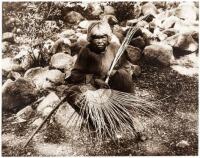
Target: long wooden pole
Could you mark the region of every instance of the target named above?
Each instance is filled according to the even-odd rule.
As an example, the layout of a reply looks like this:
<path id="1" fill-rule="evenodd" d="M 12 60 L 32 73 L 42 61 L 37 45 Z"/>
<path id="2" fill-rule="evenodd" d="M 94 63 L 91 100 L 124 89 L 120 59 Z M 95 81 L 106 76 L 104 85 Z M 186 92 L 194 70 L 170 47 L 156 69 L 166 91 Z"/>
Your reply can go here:
<path id="1" fill-rule="evenodd" d="M 22 147 L 25 148 L 26 147 L 35 135 L 43 126 L 46 122 L 51 116 L 59 107 L 59 106 L 65 102 L 66 101 L 66 97 L 62 99 L 54 108 L 47 116 L 44 120 L 37 128 L 32 134 L 26 142 L 24 146 Z"/>

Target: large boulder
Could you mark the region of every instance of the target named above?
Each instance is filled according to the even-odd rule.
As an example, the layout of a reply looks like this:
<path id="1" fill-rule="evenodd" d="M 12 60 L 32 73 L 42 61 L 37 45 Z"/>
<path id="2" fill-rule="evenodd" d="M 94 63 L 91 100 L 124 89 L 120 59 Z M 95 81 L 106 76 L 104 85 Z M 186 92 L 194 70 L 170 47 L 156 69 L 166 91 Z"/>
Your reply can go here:
<path id="1" fill-rule="evenodd" d="M 61 38 L 56 41 L 51 49 L 51 53 L 54 54 L 63 52 L 61 53 L 64 53 L 71 54 L 71 50 L 70 49 L 71 45 L 71 41 L 67 38 Z"/>
<path id="2" fill-rule="evenodd" d="M 73 57 L 68 54 L 62 53 L 58 53 L 56 54 L 51 57 L 50 64 L 51 67 L 61 70 L 68 71 L 72 69 L 74 64 Z"/>
<path id="3" fill-rule="evenodd" d="M 131 63 L 134 64 L 139 61 L 139 60 L 141 57 L 141 50 L 139 48 L 128 45 L 127 49 L 126 47 L 127 55 Z"/>
<path id="4" fill-rule="evenodd" d="M 78 113 L 76 113 L 74 109 L 66 102 L 65 103 L 61 105 L 59 109 L 57 111 L 54 117 L 55 121 L 61 125 L 64 129 L 69 129 L 69 127 L 74 127 L 76 126 L 76 122 L 72 120 L 73 118 L 74 117 L 70 117 L 74 114 L 74 116 L 76 115 L 77 117 Z"/>
<path id="5" fill-rule="evenodd" d="M 21 109 L 35 101 L 37 98 L 37 92 L 35 88 L 35 86 L 31 81 L 24 78 L 20 78 L 15 81 L 11 82 L 12 81 L 6 82 L 4 84 L 2 90 L 2 104 L 3 110 L 6 110 L 17 111 Z"/>
<path id="6" fill-rule="evenodd" d="M 38 106 L 37 109 L 38 112 L 44 116 L 48 115 L 48 114 L 53 108 L 56 104 L 57 103 L 60 101 L 59 97 L 53 92 L 52 92 L 48 94 Z"/>
<path id="7" fill-rule="evenodd" d="M 78 28 L 85 29 L 87 30 L 88 28 L 91 24 L 91 23 L 95 22 L 95 20 L 84 20 L 80 22 L 78 26 L 80 27 Z"/>
<path id="8" fill-rule="evenodd" d="M 117 24 L 118 22 L 117 18 L 113 15 L 101 15 L 100 18 L 102 21 L 106 22 L 111 26 L 113 26 Z"/>
<path id="9" fill-rule="evenodd" d="M 189 20 L 179 20 L 175 22 L 177 23 L 175 23 L 173 28 L 175 29 L 180 33 L 187 33 L 198 32 L 199 30 L 199 22 L 197 21 L 192 21 L 188 19 Z"/>
<path id="10" fill-rule="evenodd" d="M 172 61 L 174 60 L 173 51 L 172 47 L 171 46 L 159 43 L 157 44 L 150 45 L 145 47 L 143 52 L 146 59 L 150 61 L 156 61 L 161 64 L 165 66 L 169 66 Z"/>
<path id="11" fill-rule="evenodd" d="M 30 69 L 25 73 L 24 77 L 32 80 L 35 85 L 36 85 L 37 89 L 45 89 L 55 87 L 53 86 L 58 85 L 64 83 L 65 74 L 58 70 L 48 70 L 48 67 L 44 68 L 38 67 Z"/>
<path id="12" fill-rule="evenodd" d="M 85 19 L 84 18 L 80 13 L 74 11 L 70 11 L 70 12 L 66 14 L 64 18 L 64 22 L 70 24 L 77 24 L 81 21 Z"/>
<path id="13" fill-rule="evenodd" d="M 34 112 L 32 107 L 31 106 L 27 106 L 21 110 L 19 112 L 18 111 L 16 115 L 17 121 L 21 122 L 22 120 L 23 122 L 28 120 L 31 116 L 33 113 Z"/>
<path id="14" fill-rule="evenodd" d="M 103 14 L 108 15 L 115 15 L 115 10 L 112 6 L 106 5 L 104 5 L 103 8 L 104 9 Z"/>
<path id="15" fill-rule="evenodd" d="M 169 16 L 171 17 L 166 18 L 162 24 L 161 25 L 162 28 L 165 29 L 172 28 L 177 21 L 181 21 L 180 20 L 178 17 L 174 16 Z"/>
<path id="16" fill-rule="evenodd" d="M 166 43 L 172 46 L 173 47 L 177 48 L 178 50 L 183 51 L 194 52 L 198 50 L 198 44 L 193 38 L 191 34 L 176 34 L 176 35 L 169 37 L 166 39 L 165 38 L 165 43 Z"/>
<path id="17" fill-rule="evenodd" d="M 171 65 L 171 68 L 181 74 L 184 75 L 192 77 L 198 77 L 199 69 L 199 58 L 197 54 L 196 53 L 192 53 L 192 54 L 185 55 L 178 58 L 173 62 L 173 65 Z"/>
<path id="18" fill-rule="evenodd" d="M 14 71 L 20 71 L 24 69 L 15 61 L 11 58 L 3 58 L 2 61 L 1 66 L 2 64 L 2 68 L 3 74 L 7 74 L 7 76 L 9 72 Z"/>
<path id="19" fill-rule="evenodd" d="M 139 47 L 137 48 L 143 49 L 145 47 L 146 43 L 143 37 L 139 36 L 134 38 L 133 38 L 130 43 L 130 45 L 134 46 L 135 47 Z"/>
<path id="20" fill-rule="evenodd" d="M 186 3 L 181 3 L 178 7 L 175 12 L 175 16 L 180 18 L 183 19 L 188 20 L 186 19 L 195 20 L 197 19 L 197 15 L 196 8 L 194 4 L 195 3 L 188 2 Z"/>
<path id="21" fill-rule="evenodd" d="M 60 38 L 68 38 L 75 35 L 76 32 L 72 29 L 65 29 L 67 30 L 63 30 L 58 36 Z M 80 23 L 81 23 L 81 22 L 80 21 Z"/>
<path id="22" fill-rule="evenodd" d="M 97 3 L 89 3 L 87 7 L 87 10 L 89 14 L 93 17 L 98 17 L 101 13 L 102 15 L 103 11 L 101 5 Z"/>
<path id="23" fill-rule="evenodd" d="M 3 42 L 2 43 L 2 53 L 6 53 L 9 49 L 9 44 L 10 46 L 9 42 L 5 41 Z"/>
<path id="24" fill-rule="evenodd" d="M 153 14 L 154 15 L 158 13 L 156 6 L 152 3 L 150 2 L 146 3 L 142 6 L 142 11 L 143 15 Z"/>
<path id="25" fill-rule="evenodd" d="M 11 32 L 6 32 L 2 34 L 2 41 L 5 41 L 13 43 L 14 41 L 14 34 Z"/>
<path id="26" fill-rule="evenodd" d="M 9 78 L 13 80 L 16 80 L 21 77 L 21 74 L 17 72 L 12 71 L 11 70 L 7 76 L 7 78 Z"/>

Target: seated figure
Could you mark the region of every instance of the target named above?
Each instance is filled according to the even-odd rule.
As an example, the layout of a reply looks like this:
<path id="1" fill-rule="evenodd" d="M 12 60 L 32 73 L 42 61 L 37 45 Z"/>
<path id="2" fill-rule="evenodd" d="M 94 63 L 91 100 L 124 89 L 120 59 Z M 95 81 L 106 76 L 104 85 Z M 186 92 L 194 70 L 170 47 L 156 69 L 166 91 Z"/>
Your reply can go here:
<path id="1" fill-rule="evenodd" d="M 130 62 L 127 59 L 126 51 L 118 62 L 113 71 L 108 84 L 104 82 L 110 67 L 118 50 L 120 46 L 115 43 L 111 43 L 111 39 L 112 33 L 111 29 L 108 23 L 99 21 L 92 23 L 89 27 L 87 36 L 88 44 L 80 50 L 79 54 L 73 69 L 71 73 L 71 76 L 66 79 L 67 83 L 76 84 L 86 83 L 87 76 L 92 76 L 91 83 L 94 87 L 99 88 L 109 88 L 120 91 L 132 93 L 133 91 L 133 87 L 132 78 L 131 74 L 129 70 L 130 66 Z"/>

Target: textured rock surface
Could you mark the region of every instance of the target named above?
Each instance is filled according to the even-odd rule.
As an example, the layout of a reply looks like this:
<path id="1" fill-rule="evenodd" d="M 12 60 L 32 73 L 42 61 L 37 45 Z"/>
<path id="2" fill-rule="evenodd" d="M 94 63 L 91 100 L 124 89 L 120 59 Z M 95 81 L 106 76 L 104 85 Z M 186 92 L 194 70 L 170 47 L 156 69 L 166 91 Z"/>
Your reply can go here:
<path id="1" fill-rule="evenodd" d="M 157 61 L 166 66 L 169 66 L 171 62 L 174 58 L 173 54 L 173 50 L 171 46 L 162 44 L 153 44 L 155 45 L 150 45 L 145 47 L 144 52 L 143 52 L 145 56 L 148 60 L 153 60 Z"/>
<path id="2" fill-rule="evenodd" d="M 19 110 L 23 108 L 27 105 L 31 103 L 36 100 L 37 96 L 37 92 L 34 85 L 33 85 L 31 81 L 23 78 L 20 78 L 13 82 L 10 82 L 4 86 L 2 93 L 3 109 L 4 110 Z"/>

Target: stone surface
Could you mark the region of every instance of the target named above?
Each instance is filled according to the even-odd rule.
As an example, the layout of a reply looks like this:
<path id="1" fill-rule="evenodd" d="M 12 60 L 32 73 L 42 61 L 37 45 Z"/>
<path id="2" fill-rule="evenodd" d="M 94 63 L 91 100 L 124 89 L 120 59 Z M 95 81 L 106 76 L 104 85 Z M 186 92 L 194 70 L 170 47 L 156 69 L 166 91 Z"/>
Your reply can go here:
<path id="1" fill-rule="evenodd" d="M 140 75 L 142 71 L 140 66 L 138 65 L 133 65 L 131 66 L 132 70 L 132 75 L 133 77 L 137 77 L 140 76 Z"/>
<path id="2" fill-rule="evenodd" d="M 146 44 L 144 38 L 140 36 L 133 38 L 130 43 L 130 45 L 134 46 L 135 47 L 139 47 L 137 48 L 143 49 L 144 48 Z"/>
<path id="3" fill-rule="evenodd" d="M 51 57 L 50 64 L 51 67 L 62 70 L 71 70 L 74 64 L 72 56 L 69 55 L 64 53 L 58 53 L 56 54 Z"/>
<path id="4" fill-rule="evenodd" d="M 2 34 L 2 41 L 5 41 L 13 43 L 14 41 L 14 34 L 11 32 L 6 32 Z"/>
<path id="5" fill-rule="evenodd" d="M 15 80 L 21 77 L 21 76 L 22 75 L 17 72 L 12 71 L 8 74 L 7 78 L 14 79 Z"/>
<path id="6" fill-rule="evenodd" d="M 176 47 L 181 50 L 184 50 L 192 52 L 197 51 L 198 47 L 198 43 L 192 38 L 192 35 L 188 34 L 176 34 L 176 35 L 169 37 L 166 39 L 165 38 L 165 42 L 173 47 Z"/>
<path id="7" fill-rule="evenodd" d="M 53 92 L 50 92 L 43 100 L 39 105 L 38 104 L 37 111 L 42 114 L 43 114 L 44 110 L 48 107 L 52 107 L 50 108 L 54 107 L 56 103 L 60 101 L 60 100 L 57 95 Z"/>
<path id="8" fill-rule="evenodd" d="M 179 21 L 181 20 L 177 17 L 175 16 L 171 16 L 167 18 L 166 18 L 162 24 L 161 25 L 162 28 L 165 29 L 172 28 L 174 24 L 178 21 Z"/>
<path id="9" fill-rule="evenodd" d="M 79 13 L 74 11 L 70 11 L 69 14 L 68 12 L 64 18 L 64 22 L 66 23 L 73 24 L 77 24 L 82 20 L 85 18 Z"/>
<path id="10" fill-rule="evenodd" d="M 139 62 L 139 60 L 141 57 L 141 50 L 139 48 L 135 47 L 129 45 L 126 49 L 128 57 L 132 64 L 135 64 L 138 60 Z"/>
<path id="11" fill-rule="evenodd" d="M 38 127 L 43 121 L 43 119 L 41 118 L 39 118 L 35 120 L 31 125 L 34 127 Z"/>
<path id="12" fill-rule="evenodd" d="M 48 67 L 43 68 L 41 67 L 35 67 L 37 68 L 32 68 L 27 71 L 26 72 L 24 76 L 26 78 L 31 79 L 38 89 L 44 89 L 48 88 L 53 87 L 57 84 L 60 84 L 64 82 L 64 80 L 65 74 L 58 70 L 52 69 L 53 70 L 48 70 Z"/>
<path id="13" fill-rule="evenodd" d="M 7 82 L 6 85 L 3 86 L 2 96 L 2 100 L 3 104 L 2 103 L 3 110 L 17 110 L 17 111 L 23 108 L 27 105 L 33 102 L 37 99 L 37 92 L 34 85 L 31 81 L 24 78 L 20 78 L 13 82 Z"/>
<path id="14" fill-rule="evenodd" d="M 3 42 L 2 43 L 2 53 L 6 53 L 9 49 L 9 42 L 5 41 Z"/>
<path id="15" fill-rule="evenodd" d="M 181 3 L 178 7 L 175 12 L 175 16 L 179 17 L 180 18 L 185 19 L 196 20 L 197 17 L 196 8 L 193 3 L 187 2 L 185 3 Z"/>
<path id="16" fill-rule="evenodd" d="M 93 3 L 89 3 L 87 7 L 87 11 L 90 12 L 88 13 L 94 17 L 98 16 L 103 13 L 103 11 L 100 5 L 101 4 Z"/>
<path id="17" fill-rule="evenodd" d="M 154 14 L 152 15 L 157 14 L 158 10 L 157 12 L 157 9 L 153 3 L 149 2 L 147 3 L 145 3 L 142 7 L 142 11 L 143 15 Z"/>
<path id="18" fill-rule="evenodd" d="M 28 120 L 33 112 L 33 110 L 31 106 L 26 106 L 26 107 L 19 111 L 16 115 L 17 117 L 25 120 Z"/>
<path id="19" fill-rule="evenodd" d="M 143 52 L 145 56 L 146 59 L 152 61 L 157 61 L 161 64 L 165 66 L 169 66 L 171 62 L 174 58 L 173 54 L 173 50 L 171 46 L 163 44 L 159 43 L 161 44 L 156 44 L 150 45 L 145 47 Z"/>
<path id="20" fill-rule="evenodd" d="M 106 5 L 105 4 L 103 8 L 104 10 L 104 14 L 107 15 L 115 15 L 115 10 L 112 6 Z"/>
<path id="21" fill-rule="evenodd" d="M 189 146 L 190 144 L 189 145 L 188 141 L 184 140 L 182 140 L 176 144 L 177 147 L 184 148 Z"/>

